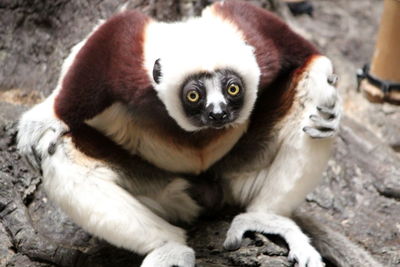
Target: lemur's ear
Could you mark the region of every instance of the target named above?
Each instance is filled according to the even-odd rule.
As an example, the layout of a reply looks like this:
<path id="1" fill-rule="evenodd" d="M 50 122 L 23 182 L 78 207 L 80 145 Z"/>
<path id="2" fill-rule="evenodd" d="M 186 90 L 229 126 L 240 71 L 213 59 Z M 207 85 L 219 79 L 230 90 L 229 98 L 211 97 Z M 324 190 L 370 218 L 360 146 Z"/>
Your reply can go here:
<path id="1" fill-rule="evenodd" d="M 156 60 L 154 64 L 153 71 L 153 78 L 156 83 L 159 84 L 161 77 L 161 73 L 162 75 L 161 69 L 160 58 Z"/>

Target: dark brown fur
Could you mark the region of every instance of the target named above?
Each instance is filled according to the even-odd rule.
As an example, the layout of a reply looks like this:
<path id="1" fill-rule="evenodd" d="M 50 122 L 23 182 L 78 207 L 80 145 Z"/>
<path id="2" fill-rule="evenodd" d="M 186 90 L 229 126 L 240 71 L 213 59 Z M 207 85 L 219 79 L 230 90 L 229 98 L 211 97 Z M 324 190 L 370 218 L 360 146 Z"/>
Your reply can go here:
<path id="1" fill-rule="evenodd" d="M 151 88 L 151 83 L 143 67 L 143 56 L 144 28 L 150 19 L 145 15 L 137 11 L 129 11 L 117 15 L 101 26 L 91 36 L 77 55 L 73 63 L 62 82 L 62 89 L 56 100 L 55 109 L 57 115 L 71 127 L 78 126 L 86 120 L 95 116 L 116 101 L 131 102 L 139 106 L 143 97 Z"/>

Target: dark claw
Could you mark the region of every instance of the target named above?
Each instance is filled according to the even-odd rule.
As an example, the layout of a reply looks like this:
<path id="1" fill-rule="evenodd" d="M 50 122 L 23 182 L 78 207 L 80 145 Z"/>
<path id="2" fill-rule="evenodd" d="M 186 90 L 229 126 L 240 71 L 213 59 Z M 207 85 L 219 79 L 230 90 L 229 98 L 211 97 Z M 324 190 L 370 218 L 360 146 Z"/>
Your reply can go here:
<path id="1" fill-rule="evenodd" d="M 319 130 L 321 132 L 334 132 L 334 128 L 330 127 L 318 127 L 317 130 Z"/>
<path id="2" fill-rule="evenodd" d="M 33 157 L 23 156 L 24 161 L 25 161 L 31 170 L 35 172 L 39 172 L 40 175 L 44 174 L 43 173 L 41 167 L 40 161 L 38 161 L 40 157 L 37 155 L 36 150 L 34 153 L 32 149 L 32 153 Z M 36 165 L 32 162 L 35 161 L 36 163 Z"/>
<path id="3" fill-rule="evenodd" d="M 32 153 L 37 164 L 37 166 L 41 166 L 41 160 L 42 162 L 41 156 L 37 153 L 36 149 L 32 146 L 31 147 Z"/>
<path id="4" fill-rule="evenodd" d="M 336 85 L 336 84 L 338 80 L 338 76 L 336 74 L 332 74 L 328 76 L 327 81 L 330 85 Z"/>
<path id="5" fill-rule="evenodd" d="M 49 155 L 53 155 L 55 153 L 56 149 L 56 143 L 50 143 L 49 148 L 48 146 L 48 151 Z"/>
<path id="6" fill-rule="evenodd" d="M 23 157 L 23 158 L 26 163 L 32 170 L 36 170 L 36 169 L 29 158 L 30 157 L 24 156 Z"/>
<path id="7" fill-rule="evenodd" d="M 61 142 L 61 138 L 66 135 L 70 133 L 70 131 L 65 131 L 61 132 L 59 136 L 58 136 L 56 141 L 54 143 L 50 143 L 49 148 L 48 146 L 48 151 L 49 155 L 54 155 L 54 154 L 56 151 L 57 145 Z"/>

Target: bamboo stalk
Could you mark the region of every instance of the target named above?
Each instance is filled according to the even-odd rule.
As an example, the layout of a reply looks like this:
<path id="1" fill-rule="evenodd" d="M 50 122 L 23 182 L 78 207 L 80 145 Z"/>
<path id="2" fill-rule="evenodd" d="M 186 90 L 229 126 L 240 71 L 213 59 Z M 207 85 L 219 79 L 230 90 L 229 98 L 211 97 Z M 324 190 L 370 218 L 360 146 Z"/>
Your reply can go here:
<path id="1" fill-rule="evenodd" d="M 372 60 L 370 72 L 372 75 L 380 79 L 396 83 L 400 83 L 400 0 L 384 0 L 384 8 L 379 29 L 378 36 Z M 363 81 L 361 85 L 362 90 L 365 92 L 369 100 L 373 102 L 381 102 L 385 100 L 389 102 L 400 103 L 400 91 L 392 91 L 386 96 L 384 96 L 383 92 L 367 81 Z"/>

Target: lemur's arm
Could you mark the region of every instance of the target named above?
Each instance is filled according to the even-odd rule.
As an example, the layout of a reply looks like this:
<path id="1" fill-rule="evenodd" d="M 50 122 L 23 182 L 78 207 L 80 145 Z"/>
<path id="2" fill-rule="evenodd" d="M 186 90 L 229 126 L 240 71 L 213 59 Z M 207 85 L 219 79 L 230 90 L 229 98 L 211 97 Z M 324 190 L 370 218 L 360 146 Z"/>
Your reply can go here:
<path id="1" fill-rule="evenodd" d="M 21 153 L 34 169 L 39 170 L 41 159 L 52 152 L 60 137 L 72 128 L 79 128 L 88 120 L 99 114 L 116 101 L 133 103 L 143 90 L 151 86 L 148 76 L 142 66 L 143 56 L 143 33 L 145 25 L 151 20 L 139 11 L 129 11 L 117 15 L 108 21 L 95 28 L 88 37 L 73 47 L 69 56 L 65 59 L 57 87 L 45 101 L 37 105 L 23 115 L 19 121 L 18 146 Z M 49 148 L 38 150 L 37 145 L 42 137 L 48 130 L 56 133 L 53 140 L 49 142 Z"/>
<path id="2" fill-rule="evenodd" d="M 228 249 L 237 249 L 240 245 L 243 234 L 247 231 L 253 231 L 280 235 L 287 241 L 290 251 L 289 257 L 297 261 L 300 267 L 319 267 L 323 266 L 320 255 L 310 244 L 308 238 L 295 223 L 289 217 L 294 209 L 303 201 L 305 197 L 318 183 L 328 160 L 333 139 L 329 138 L 337 132 L 340 115 L 340 100 L 334 87 L 329 84 L 328 78 L 332 73 L 332 67 L 330 61 L 326 58 L 321 56 L 313 59 L 306 67 L 300 75 L 296 88 L 295 100 L 290 110 L 277 129 L 276 139 L 280 144 L 277 153 L 268 167 L 252 173 L 246 173 L 231 181 L 231 187 L 237 200 L 248 199 L 246 212 L 235 217 L 227 234 L 224 247 Z"/>
<path id="3" fill-rule="evenodd" d="M 42 183 L 50 199 L 60 207 L 72 219 L 88 232 L 106 240 L 117 247 L 121 247 L 140 254 L 147 254 L 141 266 L 146 267 L 165 266 L 194 267 L 195 256 L 193 250 L 186 245 L 186 235 L 184 230 L 167 222 L 166 219 L 176 214 L 185 218 L 185 212 L 189 214 L 198 212 L 198 206 L 190 199 L 185 191 L 189 186 L 186 181 L 161 170 L 156 169 L 136 156 L 132 156 L 91 127 L 84 125 L 59 138 L 59 142 L 52 155 L 43 157 L 41 163 L 43 174 Z M 39 151 L 47 150 L 49 142 L 57 137 L 53 131 L 46 131 L 35 148 Z M 163 209 L 163 204 L 172 206 L 180 203 L 183 208 L 168 214 Z M 160 203 L 148 197 L 145 193 L 157 192 Z"/>

